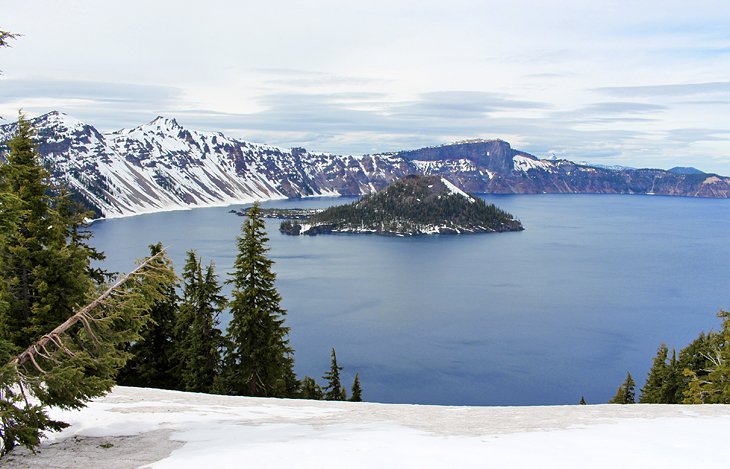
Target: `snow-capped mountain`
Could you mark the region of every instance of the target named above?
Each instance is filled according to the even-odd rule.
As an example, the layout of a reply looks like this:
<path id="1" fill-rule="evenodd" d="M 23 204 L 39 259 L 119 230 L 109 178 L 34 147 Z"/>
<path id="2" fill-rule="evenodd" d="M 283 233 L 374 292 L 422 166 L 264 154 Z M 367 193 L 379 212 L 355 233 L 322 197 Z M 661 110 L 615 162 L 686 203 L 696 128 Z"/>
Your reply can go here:
<path id="1" fill-rule="evenodd" d="M 408 171 L 406 164 L 387 156 L 376 156 L 361 158 L 312 154 L 301 148 L 287 150 L 226 137 L 220 133 L 186 130 L 174 120 L 160 117 L 145 125 L 105 134 L 63 113 L 51 112 L 30 121 L 36 130 L 40 153 L 56 181 L 64 181 L 103 216 L 112 217 L 201 206 L 223 205 L 258 200 L 321 195 L 360 194 L 385 185 Z M 0 127 L 0 142 L 10 138 L 16 130 L 16 123 Z"/>
<path id="2" fill-rule="evenodd" d="M 248 202 L 255 200 L 331 195 L 360 195 L 376 191 L 407 174 L 441 175 L 468 192 L 506 193 L 579 192 L 608 193 L 648 193 L 710 197 L 730 197 L 730 179 L 708 174 L 678 174 L 660 170 L 613 170 L 576 164 L 566 160 L 541 160 L 532 155 L 512 149 L 508 143 L 500 140 L 473 140 L 415 150 L 356 157 L 309 152 L 302 148 L 283 149 L 228 137 L 219 132 L 205 132 L 186 129 L 173 120 L 159 117 L 148 124 L 104 134 L 93 127 L 65 114 L 54 111 L 31 120 L 36 132 L 39 152 L 57 182 L 65 183 L 100 216 L 114 217 L 186 208 Z M 0 125 L 0 143 L 14 136 L 17 124 Z M 0 159 L 7 149 L 0 147 Z"/>

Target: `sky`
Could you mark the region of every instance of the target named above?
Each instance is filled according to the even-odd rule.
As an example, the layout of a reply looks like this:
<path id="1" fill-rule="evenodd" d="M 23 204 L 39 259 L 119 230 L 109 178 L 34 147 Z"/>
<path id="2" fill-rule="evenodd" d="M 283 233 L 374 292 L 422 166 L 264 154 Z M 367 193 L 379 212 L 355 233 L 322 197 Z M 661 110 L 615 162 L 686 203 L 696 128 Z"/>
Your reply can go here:
<path id="1" fill-rule="evenodd" d="M 360 154 L 416 148 L 472 138 L 500 138 L 537 156 L 641 167 L 689 166 L 730 176 L 730 1 L 514 0 L 510 1 L 436 0 L 372 0 L 353 2 L 345 0 L 181 1 L 1 0 L 0 30 L 23 34 L 0 52 L 0 116 L 12 121 L 21 107 L 30 117 L 54 110 L 65 112 L 105 132 L 136 126 L 160 116 L 173 117 L 186 128 L 218 131 L 254 142 L 344 154 Z"/>

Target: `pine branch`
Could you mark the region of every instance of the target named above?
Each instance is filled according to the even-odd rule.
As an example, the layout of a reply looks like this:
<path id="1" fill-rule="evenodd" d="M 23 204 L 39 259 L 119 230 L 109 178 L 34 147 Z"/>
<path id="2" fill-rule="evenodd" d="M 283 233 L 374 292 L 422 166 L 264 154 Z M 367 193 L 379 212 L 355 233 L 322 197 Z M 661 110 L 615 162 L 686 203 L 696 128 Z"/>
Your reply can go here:
<path id="1" fill-rule="evenodd" d="M 93 320 L 95 319 L 88 314 L 93 310 L 99 306 L 119 288 L 126 282 L 146 267 L 154 260 L 163 256 L 164 249 L 153 256 L 149 257 L 136 268 L 122 277 L 113 285 L 93 301 L 84 307 L 48 334 L 44 336 L 10 361 L 10 364 L 17 368 L 23 366 L 30 361 L 39 372 L 46 373 L 38 364 L 35 359 L 39 352 L 39 348 L 45 349 L 47 344 L 52 343 L 69 355 L 74 356 L 73 352 L 63 345 L 60 336 L 77 323 L 82 323 L 83 327 L 96 343 L 98 341 L 89 323 L 89 319 Z"/>

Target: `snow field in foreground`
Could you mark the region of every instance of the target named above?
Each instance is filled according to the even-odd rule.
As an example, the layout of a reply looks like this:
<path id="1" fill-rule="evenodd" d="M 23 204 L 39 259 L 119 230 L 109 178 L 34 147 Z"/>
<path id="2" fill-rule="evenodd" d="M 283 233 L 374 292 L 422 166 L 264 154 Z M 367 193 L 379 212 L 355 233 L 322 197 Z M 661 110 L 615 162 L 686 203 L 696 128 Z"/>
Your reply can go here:
<path id="1" fill-rule="evenodd" d="M 83 467 L 93 460 L 95 467 L 139 467 L 170 468 L 280 467 L 319 468 L 358 468 L 387 467 L 410 468 L 471 467 L 648 468 L 729 467 L 723 451 L 730 428 L 730 406 L 609 405 L 537 407 L 456 407 L 342 403 L 215 396 L 149 389 L 116 387 L 113 393 L 76 412 L 53 410 L 51 415 L 72 424 L 67 430 L 50 436 L 38 455 L 14 454 L 10 467 Z M 116 451 L 109 450 L 107 462 L 102 444 L 120 444 Z M 136 435 L 137 440 L 125 451 L 121 440 Z M 72 452 L 63 448 L 72 440 L 77 445 Z M 84 450 L 94 451 L 92 459 L 83 455 Z M 45 461 L 53 461 L 52 466 L 45 466 Z M 129 452 L 126 466 L 124 451 Z"/>

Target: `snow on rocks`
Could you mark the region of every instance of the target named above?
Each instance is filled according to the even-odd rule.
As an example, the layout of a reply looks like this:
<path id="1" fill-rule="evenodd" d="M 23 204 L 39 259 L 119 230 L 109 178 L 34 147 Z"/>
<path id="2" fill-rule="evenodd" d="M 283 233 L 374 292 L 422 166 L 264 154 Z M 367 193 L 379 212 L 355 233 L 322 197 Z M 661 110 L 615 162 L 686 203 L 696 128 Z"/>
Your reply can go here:
<path id="1" fill-rule="evenodd" d="M 79 467 L 150 468 L 240 467 L 244 461 L 257 467 L 284 468 L 295 464 L 303 468 L 342 468 L 403 467 L 407 468 L 476 467 L 508 467 L 613 468 L 617 467 L 724 468 L 728 465 L 723 451 L 693 451 L 689 448 L 723 447 L 730 422 L 730 406 L 610 405 L 522 407 L 457 407 L 312 401 L 219 396 L 117 386 L 111 394 L 78 411 L 52 410 L 52 416 L 71 423 L 71 427 L 49 437 L 35 456 L 19 448 L 2 462 L 6 468 L 31 467 L 75 468 Z"/>
<path id="2" fill-rule="evenodd" d="M 513 157 L 514 170 L 516 171 L 527 172 L 531 170 L 547 171 L 549 172 L 554 171 L 555 168 L 553 164 L 549 162 L 521 155 L 517 155 Z"/>
<path id="3" fill-rule="evenodd" d="M 336 196 L 352 187 L 352 181 L 367 181 L 373 189 L 363 192 L 375 192 L 374 181 L 386 183 L 407 169 L 403 160 L 387 155 L 374 155 L 363 159 L 319 153 L 311 154 L 302 149 L 284 149 L 228 137 L 220 133 L 187 130 L 174 119 L 159 117 L 144 125 L 104 134 L 68 115 L 54 111 L 29 121 L 38 131 L 39 152 L 52 170 L 54 182 L 67 184 L 73 188 L 105 217 L 114 218 L 147 213 L 297 197 Z M 0 125 L 0 142 L 15 134 L 18 124 Z M 338 174 L 338 178 L 327 177 L 332 172 Z"/>

